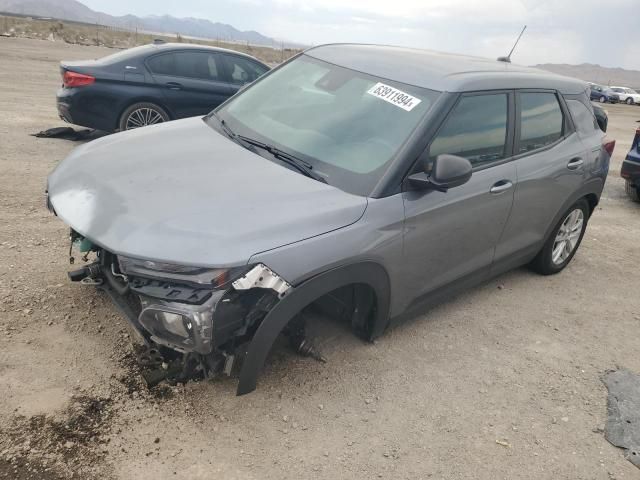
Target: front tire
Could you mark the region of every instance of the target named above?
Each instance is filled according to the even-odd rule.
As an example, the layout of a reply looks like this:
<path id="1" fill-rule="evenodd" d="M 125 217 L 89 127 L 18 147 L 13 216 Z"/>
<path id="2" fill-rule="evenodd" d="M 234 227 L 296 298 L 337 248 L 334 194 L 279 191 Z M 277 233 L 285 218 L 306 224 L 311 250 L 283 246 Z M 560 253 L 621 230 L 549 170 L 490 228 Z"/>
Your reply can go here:
<path id="1" fill-rule="evenodd" d="M 629 198 L 635 202 L 640 202 L 640 193 L 639 188 L 635 185 L 633 185 L 629 180 L 625 180 L 625 191 Z"/>
<path id="2" fill-rule="evenodd" d="M 630 97 L 628 98 L 627 98 L 625 103 L 628 105 L 633 105 L 634 103 L 633 99 Z"/>
<path id="3" fill-rule="evenodd" d="M 165 122 L 170 120 L 169 116 L 163 108 L 153 103 L 145 102 L 139 102 L 128 107 L 122 114 L 119 121 L 119 131 L 129 130 L 146 126 Z"/>
<path id="4" fill-rule="evenodd" d="M 589 203 L 584 199 L 581 199 L 568 209 L 564 214 L 552 232 L 549 238 L 530 266 L 535 271 L 543 275 L 549 275 L 558 273 L 564 269 L 572 259 L 580 245 L 585 232 L 590 211 Z"/>
<path id="5" fill-rule="evenodd" d="M 599 99 L 599 102 L 602 103 L 606 103 L 606 99 L 607 100 L 605 96 L 601 96 Z"/>

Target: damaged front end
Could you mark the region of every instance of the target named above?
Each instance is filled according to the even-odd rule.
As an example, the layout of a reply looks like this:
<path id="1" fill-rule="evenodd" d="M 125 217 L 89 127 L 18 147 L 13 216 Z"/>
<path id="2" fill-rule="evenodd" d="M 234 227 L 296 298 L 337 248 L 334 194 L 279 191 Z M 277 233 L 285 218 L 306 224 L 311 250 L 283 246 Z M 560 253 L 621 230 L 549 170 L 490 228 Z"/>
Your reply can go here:
<path id="1" fill-rule="evenodd" d="M 138 357 L 146 381 L 151 386 L 165 379 L 171 382 L 183 382 L 192 378 L 213 378 L 223 373 L 230 375 L 261 322 L 274 305 L 289 292 L 292 286 L 263 264 L 247 265 L 235 268 L 208 268 L 185 266 L 131 258 L 114 254 L 96 245 L 72 230 L 71 236 L 72 246 L 80 250 L 86 263 L 80 268 L 68 273 L 72 281 L 95 286 L 106 292 L 128 320 L 139 348 Z M 96 257 L 91 263 L 89 257 Z"/>

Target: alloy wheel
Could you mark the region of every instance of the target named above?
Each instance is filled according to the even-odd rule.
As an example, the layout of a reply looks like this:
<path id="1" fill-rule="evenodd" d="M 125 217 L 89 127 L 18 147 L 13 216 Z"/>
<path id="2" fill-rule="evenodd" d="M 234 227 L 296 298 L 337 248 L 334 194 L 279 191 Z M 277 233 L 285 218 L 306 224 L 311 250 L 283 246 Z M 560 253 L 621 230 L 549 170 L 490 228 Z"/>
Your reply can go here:
<path id="1" fill-rule="evenodd" d="M 556 265 L 561 265 L 569 258 L 574 251 L 579 241 L 584 221 L 584 213 L 579 207 L 569 213 L 561 225 L 556 236 L 553 247 L 551 256 L 552 262 Z"/>
<path id="2" fill-rule="evenodd" d="M 126 123 L 126 130 L 128 130 L 164 122 L 163 116 L 156 110 L 151 108 L 144 107 L 132 111 L 127 118 Z"/>

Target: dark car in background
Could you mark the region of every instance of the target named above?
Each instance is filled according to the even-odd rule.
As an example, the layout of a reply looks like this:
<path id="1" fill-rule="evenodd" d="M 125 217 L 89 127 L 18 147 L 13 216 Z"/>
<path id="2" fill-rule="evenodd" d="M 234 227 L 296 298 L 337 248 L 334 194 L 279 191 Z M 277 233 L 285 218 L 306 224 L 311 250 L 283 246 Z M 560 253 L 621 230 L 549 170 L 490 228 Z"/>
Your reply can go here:
<path id="1" fill-rule="evenodd" d="M 176 119 L 206 114 L 229 98 L 245 85 L 252 82 L 269 70 L 269 67 L 251 56 L 230 50 L 199 45 L 162 43 L 142 46 L 119 52 L 97 60 L 70 62 L 62 61 L 60 67 L 63 83 L 57 94 L 57 106 L 60 117 L 70 123 L 90 128 L 107 131 L 126 130 Z"/>
<path id="2" fill-rule="evenodd" d="M 621 173 L 622 178 L 625 180 L 625 188 L 626 192 L 631 199 L 635 201 L 640 201 L 640 126 L 636 131 L 630 150 L 622 164 Z"/>
<path id="3" fill-rule="evenodd" d="M 594 116 L 599 127 L 603 132 L 606 132 L 608 127 L 608 113 L 603 107 L 598 104 L 592 102 L 591 104 L 593 109 Z"/>
<path id="4" fill-rule="evenodd" d="M 619 95 L 608 87 L 600 85 L 594 84 L 590 84 L 590 99 L 597 101 L 601 103 L 619 103 L 620 99 Z"/>

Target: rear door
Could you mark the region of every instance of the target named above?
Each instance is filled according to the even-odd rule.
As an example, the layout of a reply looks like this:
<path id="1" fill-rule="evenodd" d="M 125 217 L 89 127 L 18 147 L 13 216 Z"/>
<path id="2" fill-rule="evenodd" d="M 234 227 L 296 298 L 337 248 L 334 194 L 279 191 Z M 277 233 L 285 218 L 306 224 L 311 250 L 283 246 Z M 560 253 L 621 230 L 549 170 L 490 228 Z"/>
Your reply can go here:
<path id="1" fill-rule="evenodd" d="M 216 52 L 193 50 L 179 50 L 153 56 L 146 62 L 155 82 L 163 92 L 168 107 L 177 118 L 181 118 L 202 115 L 206 114 L 219 105 L 234 93 L 235 89 L 226 80 L 222 54 Z"/>
<path id="2" fill-rule="evenodd" d="M 557 92 L 548 90 L 523 90 L 516 93 L 516 106 L 517 116 L 515 146 L 517 176 L 518 180 L 512 211 L 502 239 L 496 250 L 496 262 L 527 258 L 538 251 L 553 220 L 569 199 L 583 184 L 589 157 L 587 149 L 574 129 L 564 101 Z"/>
<path id="3" fill-rule="evenodd" d="M 579 95 L 566 95 L 564 98 L 573 121 L 576 132 L 583 144 L 585 149 L 584 162 L 585 173 L 592 173 L 596 174 L 604 172 L 608 172 L 609 164 L 609 154 L 603 154 L 603 139 L 605 135 L 599 126 L 590 102 L 586 93 Z"/>
<path id="4" fill-rule="evenodd" d="M 461 96 L 432 141 L 425 155 L 425 160 L 430 163 L 437 155 L 448 153 L 468 158 L 475 169 L 468 183 L 444 193 L 433 190 L 403 192 L 405 213 L 405 243 L 406 295 L 410 296 L 409 301 L 423 297 L 437 289 L 472 274 L 488 275 L 497 242 L 501 235 L 511 209 L 516 179 L 515 165 L 510 161 L 512 149 L 514 108 L 512 92 L 466 93 Z"/>

